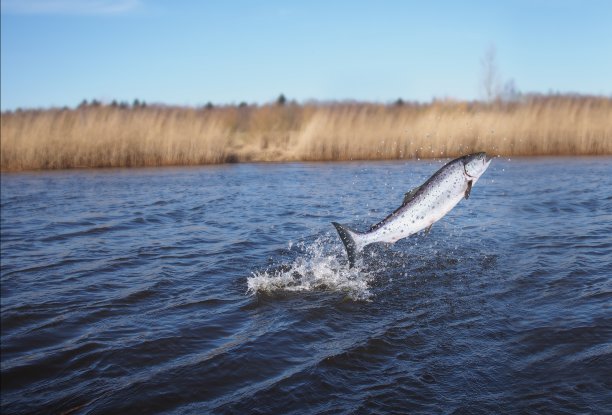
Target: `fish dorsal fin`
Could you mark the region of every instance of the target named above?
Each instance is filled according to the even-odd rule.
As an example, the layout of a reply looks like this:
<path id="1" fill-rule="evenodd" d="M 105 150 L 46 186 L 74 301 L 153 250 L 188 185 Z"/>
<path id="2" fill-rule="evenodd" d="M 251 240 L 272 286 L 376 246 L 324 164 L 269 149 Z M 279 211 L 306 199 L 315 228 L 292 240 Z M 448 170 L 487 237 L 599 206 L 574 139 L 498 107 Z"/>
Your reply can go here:
<path id="1" fill-rule="evenodd" d="M 415 188 L 406 193 L 403 200 L 402 205 L 403 206 L 410 202 L 414 197 L 421 187 L 422 186 L 419 186 Z"/>
<path id="2" fill-rule="evenodd" d="M 418 186 L 405 194 L 404 199 L 401 206 L 381 221 L 371 226 L 368 232 L 374 231 L 385 224 L 387 220 L 397 215 L 399 210 L 407 204 L 412 201 L 416 194 L 422 186 Z"/>

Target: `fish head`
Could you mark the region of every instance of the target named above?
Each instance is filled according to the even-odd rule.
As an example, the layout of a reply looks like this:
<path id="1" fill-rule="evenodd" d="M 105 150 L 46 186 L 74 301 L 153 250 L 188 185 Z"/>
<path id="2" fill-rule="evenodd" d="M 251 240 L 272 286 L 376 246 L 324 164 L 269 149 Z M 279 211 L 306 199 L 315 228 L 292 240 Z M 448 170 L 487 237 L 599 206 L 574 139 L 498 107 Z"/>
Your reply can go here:
<path id="1" fill-rule="evenodd" d="M 475 181 L 486 171 L 491 162 L 492 158 L 487 156 L 486 152 L 480 152 L 464 156 L 462 159 L 464 169 L 464 173 L 467 179 Z"/>

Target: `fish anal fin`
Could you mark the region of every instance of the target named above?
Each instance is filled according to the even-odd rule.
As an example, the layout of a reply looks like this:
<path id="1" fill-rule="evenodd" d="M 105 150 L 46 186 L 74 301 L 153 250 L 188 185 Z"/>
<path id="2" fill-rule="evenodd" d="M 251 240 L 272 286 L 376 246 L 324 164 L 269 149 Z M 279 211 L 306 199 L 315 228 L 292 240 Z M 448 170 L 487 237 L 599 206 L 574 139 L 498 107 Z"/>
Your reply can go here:
<path id="1" fill-rule="evenodd" d="M 425 229 L 425 235 L 428 235 L 430 232 L 433 225 L 434 224 L 430 225 Z"/>
<path id="2" fill-rule="evenodd" d="M 469 182 L 468 180 L 467 188 L 465 192 L 465 199 L 467 199 L 469 198 L 472 187 L 473 182 L 471 179 Z"/>

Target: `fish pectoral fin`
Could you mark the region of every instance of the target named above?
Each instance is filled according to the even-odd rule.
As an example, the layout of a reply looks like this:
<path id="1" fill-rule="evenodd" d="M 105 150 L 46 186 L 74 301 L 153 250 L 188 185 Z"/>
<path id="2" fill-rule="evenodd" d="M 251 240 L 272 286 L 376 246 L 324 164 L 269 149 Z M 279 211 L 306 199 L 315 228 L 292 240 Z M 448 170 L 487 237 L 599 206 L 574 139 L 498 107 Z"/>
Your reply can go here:
<path id="1" fill-rule="evenodd" d="M 465 192 L 465 199 L 467 199 L 469 198 L 472 187 L 473 182 L 471 179 L 469 182 L 468 180 L 467 188 Z"/>
<path id="2" fill-rule="evenodd" d="M 433 225 L 434 224 L 430 225 L 425 229 L 425 235 L 428 235 L 430 232 Z"/>
<path id="3" fill-rule="evenodd" d="M 405 194 L 404 199 L 402 203 L 402 206 L 405 205 L 411 201 L 414 197 L 416 193 L 417 193 L 421 186 L 420 186 L 413 189 L 406 193 Z"/>

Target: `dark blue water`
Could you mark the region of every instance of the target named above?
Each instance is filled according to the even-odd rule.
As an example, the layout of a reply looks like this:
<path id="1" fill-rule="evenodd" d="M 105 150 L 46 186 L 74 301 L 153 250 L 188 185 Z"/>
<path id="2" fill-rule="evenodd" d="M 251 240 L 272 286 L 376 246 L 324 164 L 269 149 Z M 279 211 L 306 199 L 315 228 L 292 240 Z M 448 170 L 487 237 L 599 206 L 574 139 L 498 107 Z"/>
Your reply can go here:
<path id="1" fill-rule="evenodd" d="M 400 205 L 404 193 L 423 182 L 441 166 L 440 162 L 238 165 L 215 167 L 81 171 L 1 174 L 1 413 L 99 414 L 104 413 L 276 413 L 572 413 L 611 413 L 612 399 L 612 158 L 561 159 L 495 160 L 466 199 L 424 235 L 368 250 L 361 269 L 348 271 L 344 250 L 330 222 L 337 221 L 364 229 Z"/>

